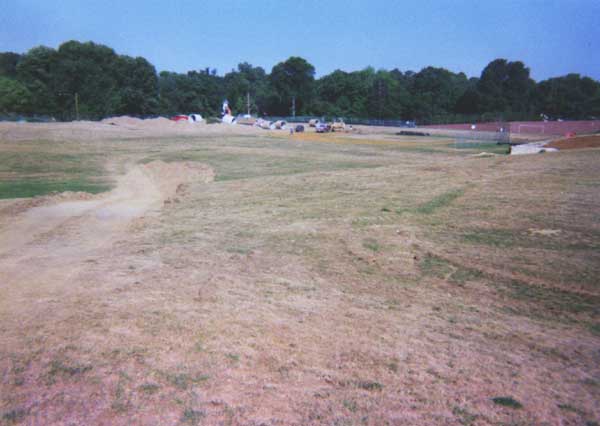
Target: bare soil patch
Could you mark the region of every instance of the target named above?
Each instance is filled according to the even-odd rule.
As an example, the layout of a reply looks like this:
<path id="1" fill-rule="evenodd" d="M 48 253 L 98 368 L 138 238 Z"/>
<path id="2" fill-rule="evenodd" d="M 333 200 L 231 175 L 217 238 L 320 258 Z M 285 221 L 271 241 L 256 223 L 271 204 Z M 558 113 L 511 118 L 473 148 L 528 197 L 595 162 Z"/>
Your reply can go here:
<path id="1" fill-rule="evenodd" d="M 545 146 L 556 148 L 562 150 L 576 149 L 591 148 L 596 148 L 600 147 L 600 135 L 593 135 L 591 136 L 580 136 L 576 137 L 557 140 L 550 142 Z"/>

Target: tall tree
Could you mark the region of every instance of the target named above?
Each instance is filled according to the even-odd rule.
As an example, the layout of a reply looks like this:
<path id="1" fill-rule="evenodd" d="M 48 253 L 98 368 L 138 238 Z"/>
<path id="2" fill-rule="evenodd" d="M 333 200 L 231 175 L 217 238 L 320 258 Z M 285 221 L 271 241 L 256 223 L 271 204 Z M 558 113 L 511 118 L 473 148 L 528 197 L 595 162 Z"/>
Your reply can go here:
<path id="1" fill-rule="evenodd" d="M 21 113 L 29 111 L 31 99 L 31 95 L 27 88 L 21 83 L 13 79 L 0 76 L 0 113 Z"/>
<path id="2" fill-rule="evenodd" d="M 272 100 L 272 107 L 277 114 L 286 115 L 290 113 L 292 99 L 295 99 L 296 113 L 300 114 L 309 112 L 310 104 L 313 98 L 315 67 L 302 58 L 298 57 L 290 57 L 285 61 L 280 63 L 273 67 L 270 77 L 271 83 L 277 95 Z"/>
<path id="3" fill-rule="evenodd" d="M 39 46 L 28 51 L 26 55 L 20 60 L 17 66 L 17 76 L 19 80 L 24 83 L 31 95 L 31 101 L 29 110 L 25 112 L 33 114 L 43 114 L 54 115 L 58 110 L 57 97 L 58 99 L 57 88 L 59 78 L 56 74 L 56 67 L 58 60 L 58 53 L 53 49 L 43 46 Z"/>
<path id="4" fill-rule="evenodd" d="M 246 112 L 249 92 L 252 113 L 275 115 L 290 115 L 294 97 L 297 113 L 347 117 L 415 119 L 420 122 L 447 122 L 491 118 L 504 115 L 506 119 L 535 118 L 541 113 L 558 118 L 584 118 L 600 116 L 600 83 L 588 77 L 572 74 L 535 83 L 530 77 L 530 71 L 522 62 L 497 59 L 489 63 L 478 78 L 469 79 L 462 73 L 454 73 L 443 68 L 427 67 L 418 72 L 394 70 L 375 70 L 371 67 L 351 72 L 337 70 L 315 81 L 315 68 L 303 58 L 293 56 L 274 66 L 270 74 L 245 62 L 221 78 L 213 68 L 185 73 L 162 72 L 158 77 L 153 66 L 145 58 L 119 55 L 109 47 L 89 42 L 68 41 L 56 49 L 39 46 L 22 55 L 11 52 L 0 53 L 0 75 L 1 107 L 3 112 L 52 115 L 60 119 L 72 119 L 75 115 L 75 97 L 79 99 L 79 110 L 81 118 L 98 118 L 115 114 L 145 115 L 159 112 L 165 114 L 199 112 L 205 115 L 218 114 L 223 97 L 227 97 L 235 113 Z"/>
<path id="5" fill-rule="evenodd" d="M 536 98 L 539 112 L 554 118 L 583 119 L 600 116 L 600 83 L 588 77 L 582 77 L 578 74 L 569 74 L 562 77 L 552 78 L 541 82 L 537 85 L 536 92 Z"/>
<path id="6" fill-rule="evenodd" d="M 250 64 L 246 62 L 238 64 L 237 70 L 233 70 L 224 77 L 225 92 L 230 105 L 235 113 L 247 112 L 248 94 L 250 99 L 250 112 L 258 114 L 264 111 L 267 106 L 267 101 L 269 94 L 269 84 L 267 76 L 263 68 L 259 67 L 254 67 Z"/>
<path id="7" fill-rule="evenodd" d="M 316 85 L 318 98 L 314 105 L 317 113 L 328 116 L 347 117 L 360 117 L 367 116 L 367 100 L 371 83 L 375 72 L 370 68 L 366 70 L 350 73 L 339 70 L 337 70 L 319 79 Z"/>
<path id="8" fill-rule="evenodd" d="M 108 47 L 90 42 L 82 43 L 75 41 L 69 41 L 59 46 L 57 53 L 57 60 L 54 72 L 57 81 L 55 85 L 57 100 L 63 116 L 72 118 L 75 107 L 75 97 L 78 98 L 80 117 L 85 118 L 99 118 L 114 113 L 119 89 L 115 73 L 115 68 L 118 58 L 114 50 Z"/>
<path id="9" fill-rule="evenodd" d="M 15 79 L 17 72 L 16 68 L 18 63 L 21 58 L 21 55 L 13 52 L 2 52 L 0 55 L 0 76 L 10 77 Z"/>
<path id="10" fill-rule="evenodd" d="M 139 114 L 143 115 L 156 113 L 158 110 L 158 78 L 154 66 L 145 59 L 141 57 L 134 58 L 127 56 L 119 56 L 115 62 L 114 67 L 115 79 L 117 83 L 117 89 L 113 99 L 113 103 L 112 107 L 116 114 Z"/>
<path id="11" fill-rule="evenodd" d="M 437 121 L 436 117 L 445 117 L 453 111 L 457 101 L 464 93 L 468 86 L 468 81 L 464 73 L 455 74 L 443 68 L 426 67 L 414 75 L 412 82 L 411 89 L 413 100 L 413 114 L 419 121 L 432 122 Z"/>
<path id="12" fill-rule="evenodd" d="M 220 110 L 221 102 L 224 95 L 223 84 L 223 78 L 215 75 L 211 73 L 208 71 L 192 71 L 185 74 L 181 74 L 170 72 L 161 72 L 159 78 L 160 111 L 164 114 L 185 113 L 192 113 L 196 112 L 206 116 L 217 115 Z"/>
<path id="13" fill-rule="evenodd" d="M 510 62 L 505 59 L 496 59 L 488 64 L 482 72 L 477 88 L 481 96 L 482 105 L 481 106 L 484 111 L 489 112 L 506 113 L 508 115 L 515 115 L 514 113 L 525 115 L 530 114 L 530 105 L 532 105 L 532 97 L 535 86 L 535 82 L 529 77 L 530 71 L 521 61 Z"/>
<path id="14" fill-rule="evenodd" d="M 463 93 L 457 100 L 454 108 L 454 112 L 460 114 L 466 114 L 470 115 L 477 114 L 481 111 L 482 105 L 482 101 L 481 96 L 477 88 L 479 78 L 471 78 L 468 82 L 467 88 Z"/>

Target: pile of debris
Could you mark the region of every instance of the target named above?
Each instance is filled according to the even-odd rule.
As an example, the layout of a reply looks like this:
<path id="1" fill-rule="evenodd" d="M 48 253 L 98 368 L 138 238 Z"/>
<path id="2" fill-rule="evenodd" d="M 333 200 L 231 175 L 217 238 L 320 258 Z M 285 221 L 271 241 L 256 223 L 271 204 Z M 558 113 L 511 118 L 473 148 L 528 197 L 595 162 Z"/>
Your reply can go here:
<path id="1" fill-rule="evenodd" d="M 287 127 L 287 122 L 283 120 L 279 120 L 271 122 L 271 121 L 260 118 L 255 120 L 253 126 L 261 128 L 267 130 L 285 130 Z"/>

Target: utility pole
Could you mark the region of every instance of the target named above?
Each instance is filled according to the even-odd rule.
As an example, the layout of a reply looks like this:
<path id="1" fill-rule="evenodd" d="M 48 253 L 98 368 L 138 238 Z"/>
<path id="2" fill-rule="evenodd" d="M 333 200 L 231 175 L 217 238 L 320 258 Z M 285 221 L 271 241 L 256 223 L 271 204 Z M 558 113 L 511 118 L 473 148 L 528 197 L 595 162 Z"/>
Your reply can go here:
<path id="1" fill-rule="evenodd" d="M 79 121 L 79 102 L 78 93 L 75 93 L 75 103 L 76 117 L 76 121 Z"/>
<path id="2" fill-rule="evenodd" d="M 250 95 L 248 91 L 247 94 L 247 114 L 250 115 Z"/>
<path id="3" fill-rule="evenodd" d="M 296 113 L 296 98 L 294 95 L 292 98 L 292 115 L 295 119 Z"/>
<path id="4" fill-rule="evenodd" d="M 379 111 L 378 117 L 381 122 L 382 119 L 383 99 L 383 92 L 382 81 L 380 78 L 377 83 L 379 107 Z"/>

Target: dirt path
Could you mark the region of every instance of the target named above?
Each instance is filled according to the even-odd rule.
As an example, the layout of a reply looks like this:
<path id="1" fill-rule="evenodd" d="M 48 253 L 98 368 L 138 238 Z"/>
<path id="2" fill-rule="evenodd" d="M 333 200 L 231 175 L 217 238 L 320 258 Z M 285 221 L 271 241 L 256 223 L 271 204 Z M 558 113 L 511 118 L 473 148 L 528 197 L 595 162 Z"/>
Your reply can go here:
<path id="1" fill-rule="evenodd" d="M 0 268 L 3 276 L 0 285 L 0 305 L 12 305 L 31 291 L 41 292 L 62 286 L 86 266 L 86 260 L 111 246 L 115 242 L 125 238 L 133 221 L 162 207 L 165 201 L 175 196 L 180 185 L 196 180 L 209 181 L 214 180 L 214 172 L 207 166 L 190 163 L 166 163 L 158 161 L 143 165 L 132 166 L 128 173 L 118 178 L 116 187 L 108 193 L 85 200 L 72 200 L 55 203 L 49 202 L 22 212 L 7 222 L 0 230 Z"/>

